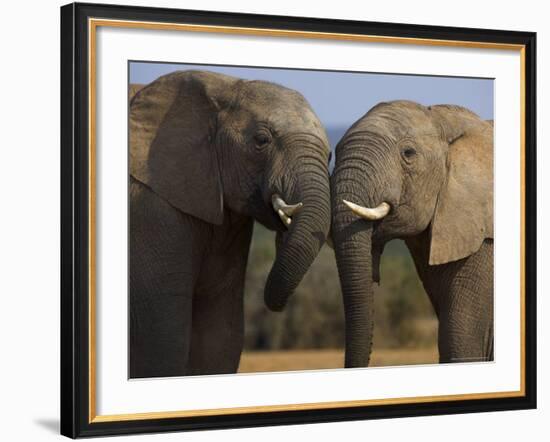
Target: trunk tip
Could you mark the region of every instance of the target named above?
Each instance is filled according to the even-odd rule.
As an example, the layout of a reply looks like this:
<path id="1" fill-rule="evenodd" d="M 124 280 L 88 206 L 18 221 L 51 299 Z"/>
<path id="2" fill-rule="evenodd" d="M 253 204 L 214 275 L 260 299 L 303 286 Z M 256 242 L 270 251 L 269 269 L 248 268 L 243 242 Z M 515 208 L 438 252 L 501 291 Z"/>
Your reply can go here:
<path id="1" fill-rule="evenodd" d="M 286 305 L 286 299 L 280 296 L 273 296 L 267 288 L 264 292 L 264 302 L 267 308 L 271 311 L 275 312 L 279 312 L 283 311 Z"/>

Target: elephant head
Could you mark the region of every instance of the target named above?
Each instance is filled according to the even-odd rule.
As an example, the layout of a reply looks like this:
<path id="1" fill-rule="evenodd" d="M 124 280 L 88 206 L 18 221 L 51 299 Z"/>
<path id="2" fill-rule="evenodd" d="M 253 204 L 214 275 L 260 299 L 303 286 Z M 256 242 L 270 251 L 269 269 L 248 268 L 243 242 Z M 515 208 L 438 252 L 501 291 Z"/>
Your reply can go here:
<path id="1" fill-rule="evenodd" d="M 465 258 L 479 249 L 484 239 L 493 237 L 493 126 L 465 108 L 450 105 L 424 106 L 406 100 L 377 104 L 350 128 L 339 143 L 336 150 L 336 164 L 331 180 L 332 202 L 332 234 L 343 293 L 346 318 L 346 367 L 368 366 L 372 341 L 373 319 L 373 280 L 379 282 L 379 261 L 385 242 L 395 238 L 407 239 L 422 234 L 428 234 L 428 265 L 439 265 Z"/>
<path id="2" fill-rule="evenodd" d="M 277 233 L 277 256 L 265 286 L 265 302 L 273 310 L 281 310 L 316 256 L 326 237 L 330 226 L 330 198 L 328 168 L 329 146 L 324 128 L 304 98 L 297 92 L 272 83 L 261 81 L 245 81 L 225 75 L 203 71 L 179 71 L 161 77 L 137 92 L 130 103 L 130 174 L 146 185 L 180 211 L 218 226 L 230 212 L 253 218 Z"/>

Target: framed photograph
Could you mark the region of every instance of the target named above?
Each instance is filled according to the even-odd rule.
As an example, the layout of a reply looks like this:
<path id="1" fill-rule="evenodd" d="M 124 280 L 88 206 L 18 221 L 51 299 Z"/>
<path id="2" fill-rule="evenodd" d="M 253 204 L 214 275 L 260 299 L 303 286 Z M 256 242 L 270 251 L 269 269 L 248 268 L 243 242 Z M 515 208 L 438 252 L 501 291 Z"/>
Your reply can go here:
<path id="1" fill-rule="evenodd" d="M 305 423 L 536 408 L 536 191 L 535 88 L 536 37 L 535 33 L 71 3 L 61 8 L 61 434 L 71 437 Z"/>

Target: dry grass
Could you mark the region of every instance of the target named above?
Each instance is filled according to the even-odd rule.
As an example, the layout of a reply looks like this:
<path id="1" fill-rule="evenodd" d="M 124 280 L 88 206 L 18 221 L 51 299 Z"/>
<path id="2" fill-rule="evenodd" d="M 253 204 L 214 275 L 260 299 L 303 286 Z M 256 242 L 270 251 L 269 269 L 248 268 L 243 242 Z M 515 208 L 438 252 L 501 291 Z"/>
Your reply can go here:
<path id="1" fill-rule="evenodd" d="M 247 351 L 242 354 L 239 371 L 241 373 L 302 370 L 342 368 L 344 359 L 343 350 L 291 350 L 289 351 L 273 351 L 255 352 Z M 422 349 L 383 349 L 373 350 L 370 366 L 390 366 L 438 363 L 438 352 L 436 347 Z"/>

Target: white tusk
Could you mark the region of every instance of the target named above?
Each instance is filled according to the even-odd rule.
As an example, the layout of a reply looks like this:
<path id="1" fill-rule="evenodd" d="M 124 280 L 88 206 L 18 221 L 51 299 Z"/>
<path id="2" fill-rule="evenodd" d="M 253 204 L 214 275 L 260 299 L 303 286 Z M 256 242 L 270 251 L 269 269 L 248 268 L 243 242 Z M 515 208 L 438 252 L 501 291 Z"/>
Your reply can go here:
<path id="1" fill-rule="evenodd" d="M 272 205 L 274 210 L 276 211 L 284 225 L 288 227 L 292 221 L 292 216 L 296 213 L 302 208 L 303 204 L 300 202 L 296 204 L 292 205 L 287 204 L 281 197 L 277 195 L 272 195 Z"/>
<path id="2" fill-rule="evenodd" d="M 282 206 L 282 210 L 289 216 L 292 216 L 300 211 L 300 210 L 303 206 L 303 203 L 299 202 L 299 203 L 292 205 L 287 205 L 283 207 Z"/>
<path id="3" fill-rule="evenodd" d="M 348 207 L 357 215 L 367 220 L 372 221 L 380 220 L 384 218 L 390 211 L 391 207 L 387 202 L 383 202 L 375 208 L 370 208 L 364 207 L 348 201 L 343 199 L 344 204 Z"/>
<path id="4" fill-rule="evenodd" d="M 291 223 L 291 218 L 286 215 L 282 210 L 283 209 L 278 209 L 277 212 L 282 222 L 287 226 L 289 226 Z"/>
<path id="5" fill-rule="evenodd" d="M 296 204 L 292 205 L 287 204 L 281 197 L 277 195 L 272 195 L 272 203 L 273 207 L 276 211 L 281 210 L 289 217 L 293 215 L 299 211 L 304 204 L 300 202 Z"/>

